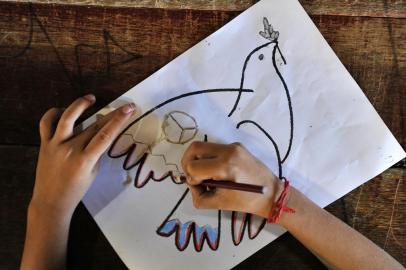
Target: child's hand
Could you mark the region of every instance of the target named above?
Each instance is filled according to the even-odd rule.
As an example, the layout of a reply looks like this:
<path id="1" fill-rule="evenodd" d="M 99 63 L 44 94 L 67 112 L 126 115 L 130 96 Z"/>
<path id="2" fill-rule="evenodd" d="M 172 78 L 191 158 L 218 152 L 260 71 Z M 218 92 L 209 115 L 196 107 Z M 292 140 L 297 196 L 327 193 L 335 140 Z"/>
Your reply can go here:
<path id="1" fill-rule="evenodd" d="M 132 114 L 135 108 L 135 104 L 129 104 L 121 107 L 100 119 L 82 132 L 74 133 L 75 122 L 85 110 L 95 103 L 94 95 L 87 95 L 76 100 L 65 110 L 57 108 L 53 108 L 46 112 L 40 122 L 40 130 L 41 144 L 36 174 L 35 186 L 30 206 L 47 213 L 61 215 L 69 218 L 91 184 L 97 174 L 99 158 L 108 148 L 120 131 L 123 126 Z"/>
<path id="2" fill-rule="evenodd" d="M 186 151 L 182 159 L 182 165 L 184 170 L 187 175 L 187 182 L 191 190 L 194 204 L 196 208 L 210 208 L 217 209 L 232 210 L 251 213 L 267 218 L 273 202 L 283 188 L 283 184 L 277 178 L 266 166 L 247 151 L 241 144 L 237 143 L 226 145 L 201 142 L 193 142 Z M 225 189 L 218 188 L 213 191 L 206 191 L 199 185 L 202 181 L 207 179 L 220 180 L 228 180 L 241 183 L 260 185 L 268 187 L 266 194 L 257 194 L 248 192 Z"/>

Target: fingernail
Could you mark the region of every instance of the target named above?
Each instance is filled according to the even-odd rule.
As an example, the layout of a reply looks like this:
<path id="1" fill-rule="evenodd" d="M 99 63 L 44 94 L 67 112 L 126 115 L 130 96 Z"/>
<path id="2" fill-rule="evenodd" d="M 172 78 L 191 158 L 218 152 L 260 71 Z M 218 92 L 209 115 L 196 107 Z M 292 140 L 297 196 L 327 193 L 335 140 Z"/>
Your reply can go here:
<path id="1" fill-rule="evenodd" d="M 130 103 L 128 104 L 123 107 L 122 108 L 122 112 L 125 114 L 129 114 L 135 111 L 136 107 L 134 103 Z"/>
<path id="2" fill-rule="evenodd" d="M 82 97 L 84 98 L 90 102 L 92 103 L 95 102 L 96 98 L 93 94 L 88 94 Z"/>

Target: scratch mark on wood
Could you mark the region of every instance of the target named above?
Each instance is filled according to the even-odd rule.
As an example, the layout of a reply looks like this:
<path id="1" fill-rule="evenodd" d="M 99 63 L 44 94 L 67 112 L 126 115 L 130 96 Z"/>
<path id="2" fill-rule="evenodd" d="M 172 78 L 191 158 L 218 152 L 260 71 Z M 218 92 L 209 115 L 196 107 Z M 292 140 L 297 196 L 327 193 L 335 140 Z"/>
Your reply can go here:
<path id="1" fill-rule="evenodd" d="M 0 40 L 0 44 L 2 44 L 11 33 L 9 32 L 4 32 L 3 35 Z"/>
<path id="2" fill-rule="evenodd" d="M 403 248 L 404 247 L 403 244 L 400 243 L 400 242 L 395 235 L 393 229 L 391 229 L 391 234 L 396 244 L 397 244 L 401 247 Z"/>
<path id="3" fill-rule="evenodd" d="M 352 226 L 355 230 L 355 223 L 358 210 L 359 204 L 363 190 L 364 185 L 361 185 L 360 190 L 358 197 L 357 203 L 356 203 L 354 215 L 352 221 Z"/>
<path id="4" fill-rule="evenodd" d="M 394 215 L 395 211 L 395 206 L 397 198 L 399 188 L 401 181 L 401 179 L 399 179 L 397 185 L 395 192 L 395 195 L 392 207 L 392 211 L 388 227 L 388 231 L 387 232 L 385 241 L 383 249 L 385 250 L 386 249 L 389 238 L 389 235 L 392 234 L 396 242 L 401 246 L 402 246 L 399 242 L 394 235 L 392 225 Z"/>
<path id="5" fill-rule="evenodd" d="M 343 217 L 343 221 L 348 224 L 348 220 L 347 209 L 346 204 L 343 196 L 340 200 L 341 205 L 342 207 Z"/>

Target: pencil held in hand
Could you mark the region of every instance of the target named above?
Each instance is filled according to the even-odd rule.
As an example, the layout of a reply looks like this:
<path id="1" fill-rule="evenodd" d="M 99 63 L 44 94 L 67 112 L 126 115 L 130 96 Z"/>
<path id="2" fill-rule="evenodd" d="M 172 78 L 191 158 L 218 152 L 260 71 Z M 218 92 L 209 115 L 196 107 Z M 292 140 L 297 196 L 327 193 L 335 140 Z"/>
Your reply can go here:
<path id="1" fill-rule="evenodd" d="M 232 181 L 224 180 L 220 180 L 218 181 L 210 179 L 209 179 L 202 181 L 201 186 L 209 188 L 219 188 L 235 190 L 250 192 L 254 193 L 265 194 L 267 190 L 267 187 L 256 185 L 241 183 L 237 183 Z M 182 175 L 176 178 L 179 180 L 179 183 L 185 183 L 186 181 L 186 177 Z"/>
<path id="2" fill-rule="evenodd" d="M 263 194 L 267 192 L 267 187 L 249 184 L 242 183 L 238 183 L 230 181 L 224 180 L 220 181 L 212 180 L 204 180 L 201 185 L 201 186 L 205 187 L 214 188 L 220 188 L 236 190 L 250 192 Z"/>

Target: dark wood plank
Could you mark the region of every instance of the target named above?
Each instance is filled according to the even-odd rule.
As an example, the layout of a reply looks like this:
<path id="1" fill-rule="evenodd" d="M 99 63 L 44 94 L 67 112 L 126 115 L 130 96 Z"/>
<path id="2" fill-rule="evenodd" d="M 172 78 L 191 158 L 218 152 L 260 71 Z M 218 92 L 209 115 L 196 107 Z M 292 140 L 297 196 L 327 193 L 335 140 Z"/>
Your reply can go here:
<path id="1" fill-rule="evenodd" d="M 0 250 L 0 269 L 17 269 L 21 258 L 22 251 L 25 234 L 26 218 L 26 209 L 30 199 L 34 181 L 37 151 L 37 148 L 23 147 L 0 147 L 0 237 L 1 241 Z"/>
<path id="2" fill-rule="evenodd" d="M 0 102 L 0 111 L 9 113 L 0 114 L 0 124 L 6 128 L 0 135 L 0 144 L 38 144 L 37 125 L 41 115 L 51 106 L 65 106 L 78 96 L 91 91 L 95 93 L 99 98 L 96 108 L 100 108 L 117 97 L 194 44 L 236 16 L 239 12 L 221 11 L 145 9 L 123 8 L 88 8 L 77 6 L 67 6 L 35 5 L 31 13 L 27 4 L 0 3 L 0 87 L 2 95 Z M 312 18 L 350 72 L 355 78 L 384 120 L 402 145 L 406 146 L 405 129 L 405 115 L 406 101 L 402 91 L 405 87 L 405 52 L 406 20 L 381 18 L 357 17 L 313 16 Z M 29 43 L 31 20 L 33 20 L 33 33 Z M 143 56 L 136 59 L 138 54 Z"/>
<path id="3" fill-rule="evenodd" d="M 393 0 L 389 1 L 385 0 L 353 0 L 347 1 L 325 0 L 299 0 L 308 13 L 315 15 L 328 15 L 351 16 L 385 17 L 402 18 L 406 18 L 406 2 L 402 0 Z"/>
<path id="4" fill-rule="evenodd" d="M 390 169 L 331 205 L 326 209 L 365 235 L 396 258 L 406 266 L 405 248 L 406 242 L 405 220 L 406 198 L 406 171 L 401 169 Z M 0 269 L 16 269 L 20 262 L 25 232 L 26 218 L 26 209 L 30 199 L 35 175 L 36 158 L 38 151 L 38 147 L 0 146 L 0 238 L 3 242 L 0 246 Z M 80 205 L 75 213 L 72 223 L 69 246 L 69 264 L 75 269 L 126 269 L 87 211 Z M 299 269 L 320 269 L 324 268 L 316 258 L 291 236 L 287 234 L 258 252 L 235 268 L 238 269 Z"/>
<path id="5" fill-rule="evenodd" d="M 78 5 L 82 6 L 85 5 L 93 6 L 114 7 L 149 8 L 180 9 L 214 10 L 235 11 L 242 11 L 259 1 L 255 0 L 173 0 L 167 1 L 139 0 L 135 1 L 131 0 L 44 0 L 32 0 L 33 3 L 44 3 Z M 353 16 L 364 16 L 387 17 L 406 18 L 406 2 L 402 0 L 394 0 L 390 1 L 382 0 L 360 0 L 354 1 L 318 0 L 300 0 L 300 2 L 309 13 L 313 15 L 330 15 Z M 27 2 L 27 0 L 13 0 L 17 2 Z"/>
<path id="6" fill-rule="evenodd" d="M 177 11 L 169 12 L 159 9 L 148 10 L 144 9 L 109 9 L 99 8 L 89 9 L 81 7 L 55 7 L 47 5 L 34 6 L 35 15 L 29 11 L 27 4 L 3 4 L 0 8 L 0 28 L 3 33 L 0 64 L 0 87 L 2 95 L 0 102 L 0 111 L 14 113 L 0 115 L 0 123 L 8 128 L 0 137 L 0 143 L 13 144 L 38 144 L 37 125 L 41 115 L 51 106 L 65 106 L 75 98 L 91 90 L 99 97 L 97 107 L 100 108 L 120 95 L 201 39 L 229 20 L 235 14 L 207 11 L 195 12 L 189 11 Z M 23 54 L 12 57 L 26 48 L 29 38 L 31 18 L 34 18 L 33 36 L 29 47 Z M 122 64 L 120 62 L 130 60 L 134 54 L 142 54 L 142 58 Z M 74 54 L 76 49 L 78 57 Z"/>

